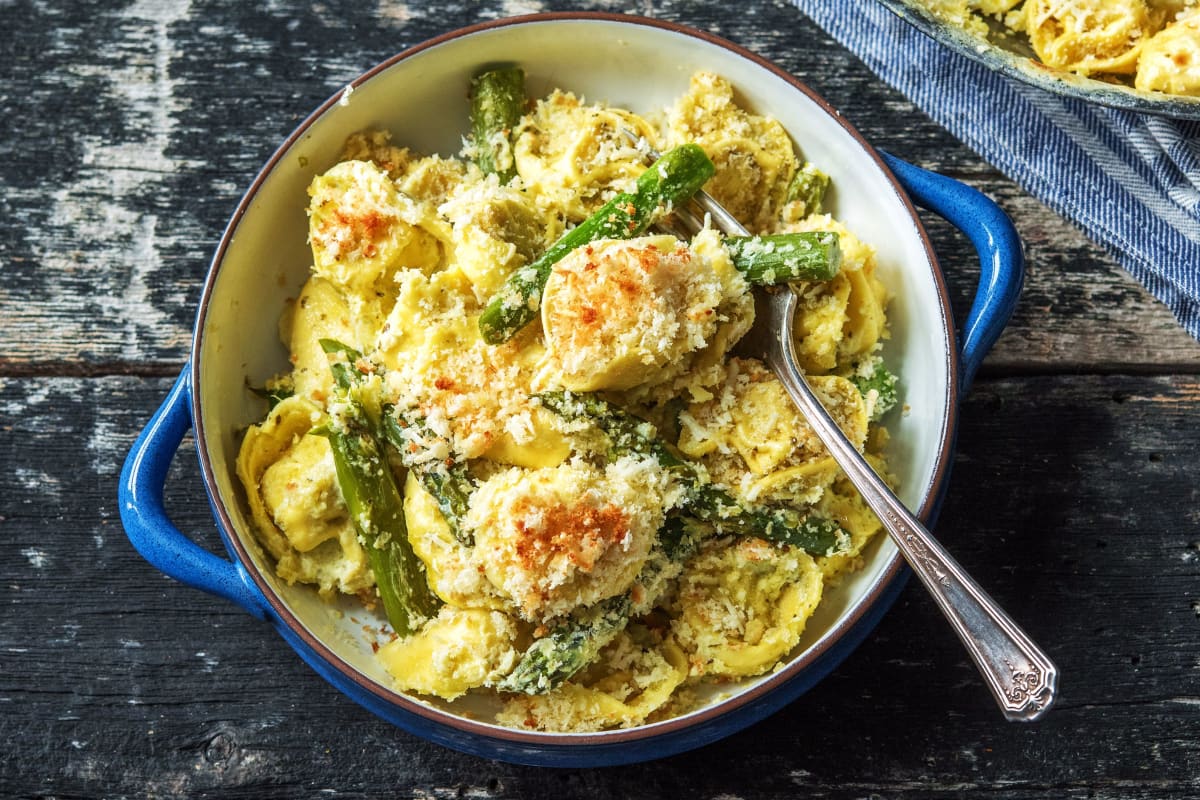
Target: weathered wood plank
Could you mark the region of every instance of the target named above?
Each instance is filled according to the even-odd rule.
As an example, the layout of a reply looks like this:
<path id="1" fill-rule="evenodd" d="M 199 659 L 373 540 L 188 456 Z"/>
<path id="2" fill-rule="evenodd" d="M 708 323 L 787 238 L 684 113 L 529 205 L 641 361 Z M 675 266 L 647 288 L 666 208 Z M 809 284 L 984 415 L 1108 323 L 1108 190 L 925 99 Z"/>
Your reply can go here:
<path id="1" fill-rule="evenodd" d="M 1200 393 L 1200 347 L 1106 253 L 953 140 L 786 3 L 441 2 L 314 5 L 293 0 L 253 5 L 207 0 L 144 0 L 123 4 L 73 2 L 8 6 L 0 56 L 11 91 L 0 97 L 0 260 L 0 530 L 0 742 L 0 795 L 18 797 L 538 797 L 792 798 L 797 797 L 1191 798 L 1200 794 L 1200 598 L 1200 521 L 1194 412 Z M 117 519 L 114 484 L 125 450 L 166 391 L 184 356 L 206 261 L 243 187 L 300 118 L 364 68 L 431 36 L 483 18 L 568 7 L 645 13 L 711 30 L 776 61 L 820 91 L 877 146 L 981 188 L 1011 213 L 1030 249 L 1026 296 L 963 410 L 954 481 L 938 530 L 967 568 L 1051 651 L 1064 672 L 1061 704 L 1044 722 L 1029 727 L 1003 724 L 959 645 L 917 585 L 910 585 L 870 639 L 817 688 L 772 719 L 697 752 L 624 769 L 551 771 L 493 763 L 428 744 L 371 716 L 325 684 L 264 624 L 155 572 L 129 547 Z M 167 484 L 175 521 L 214 551 L 219 546 L 188 442 Z M 932 218 L 929 232 L 949 276 L 956 314 L 969 307 L 975 257 L 961 236 Z"/>
<path id="2" fill-rule="evenodd" d="M 864 645 L 810 693 L 766 722 L 697 752 L 625 769 L 548 771 L 487 762 L 432 746 L 379 721 L 327 686 L 263 623 L 156 573 L 127 545 L 117 520 L 114 483 L 124 452 L 168 388 L 167 379 L 12 379 L 0 381 L 3 527 L 8 546 L 0 550 L 0 739 L 11 744 L 0 756 L 0 787 L 13 796 L 174 796 L 224 790 L 251 797 L 370 796 L 393 791 L 405 797 L 794 797 L 949 797 L 1186 798 L 1200 792 L 1200 669 L 1195 656 L 1200 624 L 1195 588 L 1200 574 L 1199 466 L 1193 420 L 1200 380 L 1192 376 L 1034 377 L 982 381 L 964 407 L 954 479 L 938 530 L 966 567 L 1051 653 L 1063 670 L 1061 705 L 1041 723 L 1027 727 L 1003 723 L 951 632 L 915 582 Z M 168 503 L 178 524 L 211 549 L 219 549 L 189 443 L 184 445 L 168 485 Z"/>
<path id="3" fill-rule="evenodd" d="M 397 51 L 453 27 L 506 13 L 555 9 L 560 3 L 482 4 L 433 3 L 327 9 L 297 2 L 276 3 L 268 10 L 226 3 L 144 0 L 131 6 L 67 3 L 10 14 L 13 32 L 0 47 L 13 84 L 24 88 L 5 97 L 6 119 L 22 121 L 0 145 L 0 184 L 5 187 L 0 233 L 5 280 L 0 286 L 0 372 L 7 374 L 169 373 L 186 355 L 194 309 L 208 260 L 239 195 L 279 141 L 311 109 L 363 69 Z M 1070 369 L 1200 369 L 1200 346 L 1178 328 L 1168 313 L 1086 238 L 1000 177 L 785 3 L 759 4 L 739 14 L 718 3 L 681 3 L 635 9 L 715 32 L 776 61 L 821 92 L 875 144 L 918 163 L 960 177 L 996 196 L 1014 218 L 1030 246 L 1030 282 L 1024 303 L 988 368 L 1046 370 L 1065 363 Z M 962 309 L 968 306 L 974 255 L 953 233 L 933 223 L 934 237 Z M 610 2 L 572 4 L 612 11 Z M 53 142 L 54 158 L 38 158 L 49 142 Z"/>
<path id="4" fill-rule="evenodd" d="M 1023 294 L 1013 317 L 985 363 L 985 369 L 1000 374 L 1055 371 L 1148 372 L 1200 372 L 1200 345 L 1178 324 L 1171 313 L 1107 255 L 1100 246 L 1079 236 L 1069 223 L 1032 198 L 995 177 L 965 180 L 996 199 L 1015 221 L 1026 246 L 1026 279 Z M 926 213 L 923 217 L 950 285 L 956 318 L 962 320 L 971 306 L 978 274 L 978 259 L 966 239 L 946 223 Z"/>

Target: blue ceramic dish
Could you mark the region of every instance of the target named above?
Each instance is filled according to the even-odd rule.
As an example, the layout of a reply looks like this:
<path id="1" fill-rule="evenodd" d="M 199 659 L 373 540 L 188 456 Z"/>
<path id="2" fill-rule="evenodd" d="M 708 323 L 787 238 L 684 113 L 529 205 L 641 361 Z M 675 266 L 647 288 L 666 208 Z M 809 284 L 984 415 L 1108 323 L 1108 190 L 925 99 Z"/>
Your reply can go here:
<path id="1" fill-rule="evenodd" d="M 214 257 L 200 300 L 190 362 L 131 450 L 121 477 L 119 507 L 130 541 L 153 566 L 190 586 L 224 597 L 270 625 L 330 684 L 384 719 L 426 739 L 481 756 L 538 765 L 595 766 L 642 761 L 691 749 L 738 731 L 786 705 L 820 680 L 865 638 L 900 590 L 905 572 L 896 548 L 886 538 L 870 546 L 863 569 L 827 595 L 787 664 L 776 672 L 729 686 L 687 715 L 626 730 L 584 734 L 551 734 L 512 730 L 487 722 L 487 709 L 439 703 L 395 691 L 350 616 L 367 614 L 359 607 L 337 615 L 310 590 L 278 581 L 256 542 L 233 471 L 241 430 L 258 419 L 263 409 L 245 389 L 282 369 L 287 361 L 274 327 L 287 298 L 295 295 L 307 272 L 305 189 L 312 177 L 333 163 L 346 134 L 372 125 L 390 128 L 396 140 L 423 152 L 456 153 L 466 128 L 463 100 L 470 75 L 483 63 L 520 59 L 534 95 L 559 87 L 640 111 L 662 108 L 685 89 L 690 74 L 703 68 L 729 77 L 745 106 L 778 117 L 810 159 L 832 174 L 834 213 L 862 238 L 880 246 L 879 275 L 895 294 L 891 308 L 892 336 L 884 356 L 904 377 L 907 414 L 894 422 L 890 464 L 902 479 L 901 498 L 927 521 L 934 517 L 948 479 L 959 398 L 1011 314 L 1022 284 L 1022 248 L 1011 224 L 995 204 L 971 188 L 876 152 L 827 104 L 792 77 L 751 53 L 708 34 L 657 21 L 602 14 L 566 14 L 515 18 L 456 31 L 407 51 L 365 73 L 301 124 L 266 165 L 237 207 Z M 163 494 L 170 461 L 188 430 L 193 428 L 205 485 L 227 552 L 218 556 L 195 545 L 164 513 Z M 912 202 L 939 213 L 966 233 L 980 253 L 982 279 L 971 312 L 956 335 L 946 285 Z"/>

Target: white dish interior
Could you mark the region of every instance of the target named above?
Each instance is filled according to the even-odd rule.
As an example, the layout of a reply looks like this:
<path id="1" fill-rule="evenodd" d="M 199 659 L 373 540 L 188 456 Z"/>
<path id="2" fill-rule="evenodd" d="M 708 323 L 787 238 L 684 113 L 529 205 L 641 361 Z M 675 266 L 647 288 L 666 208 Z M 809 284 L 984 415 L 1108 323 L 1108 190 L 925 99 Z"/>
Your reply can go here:
<path id="1" fill-rule="evenodd" d="M 467 87 L 470 76 L 489 63 L 518 62 L 526 71 L 529 94 L 541 97 L 554 87 L 649 114 L 663 108 L 685 91 L 691 73 L 708 69 L 731 80 L 744 107 L 779 118 L 805 157 L 830 174 L 834 185 L 828 202 L 835 216 L 878 251 L 880 277 L 894 294 L 890 307 L 892 337 L 884 355 L 902 379 L 902 401 L 908 412 L 892 412 L 890 460 L 901 482 L 900 497 L 912 509 L 924 507 L 947 449 L 951 363 L 943 296 L 919 225 L 875 157 L 833 116 L 781 76 L 722 45 L 661 27 L 598 19 L 558 19 L 503 25 L 443 41 L 375 71 L 309 121 L 262 179 L 235 227 L 210 282 L 193 355 L 199 378 L 195 391 L 199 424 L 219 499 L 263 580 L 305 628 L 340 659 L 388 692 L 389 679 L 373 655 L 365 625 L 378 629 L 383 621 L 350 602 L 334 610 L 309 589 L 280 582 L 254 539 L 234 466 L 242 431 L 264 414 L 261 401 L 245 389 L 286 368 L 286 351 L 278 341 L 277 324 L 287 298 L 295 296 L 307 276 L 312 257 L 307 245 L 306 188 L 312 178 L 333 164 L 346 135 L 372 126 L 392 130 L 394 142 L 424 153 L 456 154 L 468 129 Z M 884 577 L 897 557 L 896 548 L 882 535 L 867 553 L 865 567 L 828 593 L 794 657 L 824 646 Z M 722 697 L 740 693 L 771 675 L 721 689 Z"/>

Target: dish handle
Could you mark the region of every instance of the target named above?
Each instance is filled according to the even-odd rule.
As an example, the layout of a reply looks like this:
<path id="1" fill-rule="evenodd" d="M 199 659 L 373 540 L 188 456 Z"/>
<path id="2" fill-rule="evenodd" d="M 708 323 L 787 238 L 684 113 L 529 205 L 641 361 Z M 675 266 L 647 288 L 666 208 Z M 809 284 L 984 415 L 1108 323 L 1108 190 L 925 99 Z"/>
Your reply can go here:
<path id="1" fill-rule="evenodd" d="M 996 203 L 979 191 L 961 182 L 918 167 L 886 153 L 880 153 L 884 161 L 916 204 L 944 218 L 967 236 L 978 253 L 981 268 L 980 279 L 972 306 L 959 334 L 960 369 L 958 391 L 959 401 L 966 394 L 981 363 L 1008 322 L 1016 306 L 1024 280 L 1024 256 L 1022 243 L 1011 220 Z"/>
<path id="2" fill-rule="evenodd" d="M 219 557 L 203 549 L 184 535 L 168 518 L 163 503 L 164 486 L 171 462 L 191 424 L 191 390 L 188 366 L 184 369 L 165 400 L 137 439 L 123 465 L 118 491 L 120 516 L 128 538 L 143 558 L 163 573 L 189 586 L 206 591 L 232 601 L 254 616 L 264 620 L 268 618 L 266 601 L 240 564 Z"/>

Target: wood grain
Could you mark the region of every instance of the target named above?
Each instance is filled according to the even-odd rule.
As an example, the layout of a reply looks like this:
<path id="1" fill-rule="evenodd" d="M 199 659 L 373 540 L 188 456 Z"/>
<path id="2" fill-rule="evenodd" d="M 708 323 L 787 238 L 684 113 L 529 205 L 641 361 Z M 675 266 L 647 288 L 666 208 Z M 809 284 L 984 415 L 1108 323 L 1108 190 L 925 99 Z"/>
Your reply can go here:
<path id="1" fill-rule="evenodd" d="M 819 796 L 949 797 L 976 790 L 1003 796 L 1187 797 L 1200 790 L 1195 647 L 1200 618 L 1194 591 L 1200 574 L 1200 537 L 1195 520 L 1200 466 L 1193 457 L 1192 419 L 1200 381 L 1193 377 L 1043 376 L 983 381 L 964 406 L 954 481 L 937 530 L 966 568 L 1050 651 L 1065 675 L 1059 707 L 1036 726 L 1003 724 L 965 654 L 927 597 L 914 582 L 864 645 L 815 689 L 765 723 L 696 752 L 622 770 L 546 771 L 488 762 L 422 742 L 369 715 L 316 677 L 271 629 L 227 603 L 165 579 L 131 550 L 115 518 L 114 481 L 124 450 L 170 386 L 164 378 L 24 379 L 0 383 L 0 405 L 10 423 L 0 433 L 3 452 L 22 452 L 22 467 L 0 477 L 10 547 L 0 549 L 0 659 L 0 736 L 19 745 L 5 753 L 0 775 L 14 795 L 36 794 L 47 777 L 59 795 L 196 793 L 221 787 L 264 797 L 298 796 L 323 787 L 366 797 L 399 786 L 435 797 L 617 796 L 786 797 L 801 791 Z M 189 445 L 185 442 L 168 485 L 169 509 L 178 525 L 214 552 L 221 552 Z M 1172 529 L 1162 525 L 1172 506 L 1194 509 Z M 1129 506 L 1126 484 L 1146 487 L 1137 506 Z M 64 441 L 62 430 L 86 431 L 77 444 Z M 322 775 L 352 781 L 335 787 L 319 783 Z M 1113 453 L 1126 453 L 1119 475 L 1112 470 Z M 62 464 L 81 455 L 79 470 L 64 471 Z"/>
<path id="2" fill-rule="evenodd" d="M 223 4 L 146 0 L 130 8 L 93 10 L 91 4 L 65 4 L 67 9 L 15 15 L 6 59 L 13 67 L 12 82 L 29 88 L 8 98 L 7 116 L 33 123 L 15 131 L 7 146 L 34 155 L 48 140 L 56 144 L 48 172 L 37 159 L 13 159 L 5 166 L 8 279 L 0 287 L 0 370 L 5 374 L 122 373 L 132 365 L 163 375 L 186 356 L 197 289 L 229 212 L 276 144 L 305 114 L 366 67 L 429 36 L 501 13 L 451 4 L 387 5 L 377 11 L 330 12 L 284 2 L 267 12 Z M 738 18 L 715 2 L 658 5 L 652 15 L 712 31 L 774 59 L 820 92 L 876 145 L 921 165 L 967 181 L 996 198 L 1017 221 L 1029 248 L 1029 287 L 1018 317 L 992 359 L 997 366 L 1038 370 L 1073 362 L 1075 371 L 1105 361 L 1105 367 L 1197 369 L 1200 350 L 1157 301 L 1150 298 L 1097 247 L 985 165 L 874 77 L 791 7 L 765 4 Z M 931 221 L 942 262 L 956 287 L 957 306 L 968 307 L 975 256 L 947 226 Z M 1064 327 L 1076 307 L 1089 325 Z M 553 3 L 531 3 L 519 11 L 555 8 Z M 790 45 L 797 37 L 817 43 L 803 49 Z M 1112 353 L 1127 353 L 1125 364 L 1111 365 Z"/>
<path id="3" fill-rule="evenodd" d="M 0 797 L 110 797 L 703 798 L 1191 798 L 1200 795 L 1200 482 L 1195 415 L 1200 392 L 1200 347 L 1108 254 L 949 136 L 785 2 L 637 2 L 328 3 L 150 0 L 14 4 L 1 7 L 0 61 L 9 90 L 0 95 L 0 460 L 0 755 Z M 1012 216 L 1027 245 L 1028 279 L 1021 304 L 963 408 L 952 487 L 936 530 L 957 557 L 1057 660 L 1064 673 L 1060 705 L 1040 724 L 1003 724 L 957 641 L 917 584 L 910 585 L 864 645 L 802 699 L 747 731 L 691 753 L 621 769 L 536 770 L 458 754 L 402 732 L 351 703 L 312 672 L 267 624 L 160 574 L 132 550 L 117 519 L 116 480 L 124 455 L 187 357 L 193 313 L 210 256 L 233 207 L 278 142 L 312 109 L 359 72 L 406 47 L 456 27 L 511 14 L 567 8 L 642 13 L 710 30 L 773 60 L 818 90 L 879 147 L 982 189 Z M 184 442 L 168 483 L 168 507 L 178 526 L 214 552 L 221 552 L 190 442 Z M 960 318 L 970 305 L 978 266 L 967 241 L 943 221 L 926 218 Z"/>

